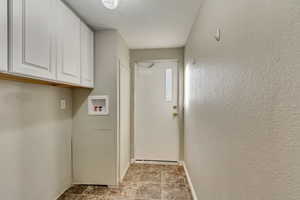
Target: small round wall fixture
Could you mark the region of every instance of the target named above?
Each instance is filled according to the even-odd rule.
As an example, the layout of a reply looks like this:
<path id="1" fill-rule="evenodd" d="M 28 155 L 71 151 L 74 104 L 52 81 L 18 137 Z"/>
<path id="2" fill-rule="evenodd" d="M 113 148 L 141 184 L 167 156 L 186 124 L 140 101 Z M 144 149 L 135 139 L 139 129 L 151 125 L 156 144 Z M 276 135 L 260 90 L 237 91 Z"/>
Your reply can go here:
<path id="1" fill-rule="evenodd" d="M 112 10 L 117 8 L 119 3 L 119 0 L 102 0 L 103 5 L 108 9 Z"/>

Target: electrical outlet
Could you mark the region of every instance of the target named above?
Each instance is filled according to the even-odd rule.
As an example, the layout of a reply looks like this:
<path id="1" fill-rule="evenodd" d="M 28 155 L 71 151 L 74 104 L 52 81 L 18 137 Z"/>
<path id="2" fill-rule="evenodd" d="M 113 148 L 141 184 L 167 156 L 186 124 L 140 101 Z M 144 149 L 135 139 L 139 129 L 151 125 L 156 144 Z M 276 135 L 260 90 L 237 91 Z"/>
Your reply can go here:
<path id="1" fill-rule="evenodd" d="M 63 98 L 60 102 L 60 108 L 61 110 L 65 110 L 66 108 L 66 100 L 64 99 Z"/>

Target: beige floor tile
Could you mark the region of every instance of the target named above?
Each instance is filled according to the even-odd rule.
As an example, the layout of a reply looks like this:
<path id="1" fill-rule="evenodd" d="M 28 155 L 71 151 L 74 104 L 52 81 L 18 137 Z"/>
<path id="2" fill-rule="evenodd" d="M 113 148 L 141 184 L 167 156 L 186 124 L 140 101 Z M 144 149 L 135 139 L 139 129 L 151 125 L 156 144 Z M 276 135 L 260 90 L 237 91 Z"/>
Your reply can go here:
<path id="1" fill-rule="evenodd" d="M 96 195 L 101 196 L 105 196 L 107 193 L 109 188 L 104 186 L 89 186 L 84 192 L 83 194 Z"/>
<path id="2" fill-rule="evenodd" d="M 149 199 L 153 199 L 158 200 L 156 199 L 161 199 L 161 193 L 162 187 L 161 189 L 161 184 L 149 183 L 141 183 L 139 187 L 136 194 L 136 198 L 138 198 L 143 199 L 141 198 Z"/>
<path id="3" fill-rule="evenodd" d="M 79 200 L 80 196 L 81 195 L 75 194 L 66 193 L 62 195 L 56 200 Z"/>
<path id="4" fill-rule="evenodd" d="M 86 185 L 75 185 L 73 186 L 66 191 L 65 193 L 76 194 L 81 194 L 89 187 Z"/>
<path id="5" fill-rule="evenodd" d="M 192 200 L 191 194 L 183 167 L 174 165 L 161 165 L 139 164 L 134 164 L 130 166 L 119 188 L 110 188 L 102 186 L 84 186 L 80 185 L 74 186 L 66 191 L 65 194 L 60 197 L 59 200 Z"/>

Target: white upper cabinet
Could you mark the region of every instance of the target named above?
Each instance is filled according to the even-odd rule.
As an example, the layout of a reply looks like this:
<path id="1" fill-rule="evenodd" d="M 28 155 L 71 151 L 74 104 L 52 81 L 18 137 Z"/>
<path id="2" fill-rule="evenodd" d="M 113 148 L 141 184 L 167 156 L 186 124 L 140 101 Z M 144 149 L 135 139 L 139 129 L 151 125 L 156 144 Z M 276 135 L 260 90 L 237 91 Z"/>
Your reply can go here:
<path id="1" fill-rule="evenodd" d="M 57 79 L 60 81 L 69 83 L 78 84 L 79 86 L 81 77 L 80 75 L 81 71 L 80 69 L 81 61 L 80 54 L 81 49 L 80 44 L 81 36 L 80 38 L 81 23 L 80 19 L 65 5 L 60 1 L 58 1 L 58 17 L 57 22 L 59 22 L 58 33 L 59 31 L 58 54 Z"/>
<path id="2" fill-rule="evenodd" d="M 7 71 L 8 69 L 7 63 L 8 55 L 8 45 L 7 47 L 8 42 L 7 33 L 8 19 L 7 14 L 8 16 L 8 7 L 7 5 L 8 1 L 6 0 L 1 0 L 0 5 L 0 72 L 3 71 Z"/>
<path id="3" fill-rule="evenodd" d="M 55 15 L 55 1 L 51 0 L 10 0 L 12 4 L 11 23 L 11 34 L 12 39 L 11 48 L 11 60 L 12 58 L 11 72 L 38 78 L 56 80 L 56 50 L 55 43 L 56 39 L 55 34 L 55 26 L 56 20 L 53 20 Z"/>
<path id="4" fill-rule="evenodd" d="M 87 87 L 94 87 L 94 35 L 93 31 L 91 31 L 87 25 L 83 23 L 81 23 L 81 85 Z"/>
<path id="5" fill-rule="evenodd" d="M 61 0 L 0 0 L 0 72 L 7 72 L 15 76 L 25 76 L 31 78 L 35 78 L 52 82 L 56 82 L 85 87 L 94 87 L 94 64 L 93 60 L 94 52 L 94 34 Z M 8 69 L 8 57 L 10 62 L 10 66 Z"/>

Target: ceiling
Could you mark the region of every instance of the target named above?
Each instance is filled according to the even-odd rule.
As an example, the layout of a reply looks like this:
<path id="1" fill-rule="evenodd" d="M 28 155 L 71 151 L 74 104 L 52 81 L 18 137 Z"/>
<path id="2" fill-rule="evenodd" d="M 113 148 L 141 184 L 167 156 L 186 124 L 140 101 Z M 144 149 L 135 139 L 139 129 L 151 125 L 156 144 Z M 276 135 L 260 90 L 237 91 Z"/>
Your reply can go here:
<path id="1" fill-rule="evenodd" d="M 102 0 L 65 0 L 86 22 L 96 30 L 109 29 L 114 29 L 118 30 L 128 44 L 129 48 L 134 49 L 159 48 L 163 48 L 180 47 L 184 46 L 193 23 L 198 13 L 201 2 L 201 0 L 120 0 L 119 7 L 115 10 L 107 10 L 102 4 Z"/>

